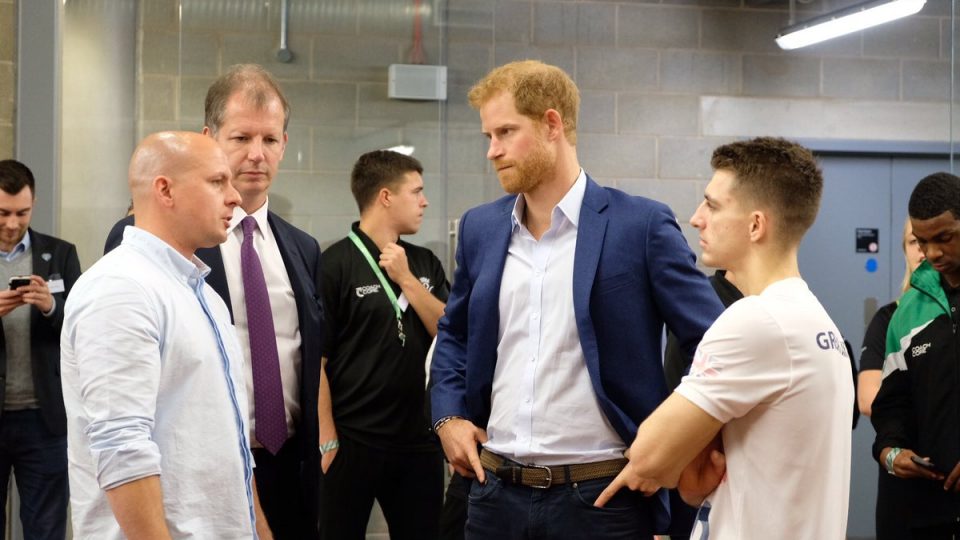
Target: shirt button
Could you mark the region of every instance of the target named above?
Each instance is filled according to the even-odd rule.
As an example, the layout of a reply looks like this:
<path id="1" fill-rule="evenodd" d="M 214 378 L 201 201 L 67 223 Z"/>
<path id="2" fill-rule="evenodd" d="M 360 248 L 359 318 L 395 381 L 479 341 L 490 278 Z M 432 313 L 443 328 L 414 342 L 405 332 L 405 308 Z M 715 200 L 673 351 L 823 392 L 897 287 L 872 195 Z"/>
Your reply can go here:
<path id="1" fill-rule="evenodd" d="M 532 319 L 535 320 L 539 319 L 539 313 L 533 313 L 531 316 Z"/>
<path id="2" fill-rule="evenodd" d="M 531 398 L 529 397 L 528 396 L 525 400 L 525 403 L 529 404 L 531 402 Z"/>

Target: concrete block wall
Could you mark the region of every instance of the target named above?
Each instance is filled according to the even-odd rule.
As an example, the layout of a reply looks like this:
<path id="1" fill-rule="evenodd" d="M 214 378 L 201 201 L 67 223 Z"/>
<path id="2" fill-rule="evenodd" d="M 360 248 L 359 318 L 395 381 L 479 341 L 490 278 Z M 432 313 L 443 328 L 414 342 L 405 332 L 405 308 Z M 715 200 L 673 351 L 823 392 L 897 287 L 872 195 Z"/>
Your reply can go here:
<path id="1" fill-rule="evenodd" d="M 752 8 L 752 0 L 575 1 L 571 0 L 438 0 L 423 3 L 422 21 L 427 62 L 448 65 L 447 103 L 397 101 L 386 98 L 387 66 L 407 59 L 413 28 L 412 2 L 404 0 L 322 0 L 292 3 L 290 45 L 296 56 L 289 65 L 275 61 L 280 4 L 250 1 L 231 4 L 197 0 L 144 0 L 140 15 L 139 135 L 169 127 L 201 128 L 203 95 L 210 80 L 234 62 L 261 62 L 280 79 L 293 105 L 289 144 L 271 203 L 325 245 L 340 238 L 357 213 L 348 189 L 349 168 L 360 152 L 396 144 L 412 144 L 426 168 L 427 195 L 433 204 L 417 241 L 431 246 L 445 260 L 446 220 L 502 193 L 484 158 L 485 146 L 477 115 L 464 99 L 468 87 L 495 65 L 522 58 L 538 58 L 565 68 L 582 90 L 579 155 L 583 165 L 599 182 L 668 202 L 684 224 L 692 213 L 710 176 L 709 155 L 714 146 L 739 137 L 769 133 L 792 137 L 944 141 L 949 138 L 950 26 L 949 2 L 932 0 L 918 16 L 796 52 L 781 51 L 772 40 L 788 18 L 786 1 Z M 818 0 L 802 5 L 800 19 L 850 4 L 853 0 Z"/>
<path id="2" fill-rule="evenodd" d="M 441 118 L 445 107 L 437 102 L 398 101 L 387 99 L 387 69 L 390 64 L 407 62 L 412 41 L 413 21 L 406 2 L 349 2 L 345 1 L 291 2 L 289 45 L 295 56 L 290 64 L 276 61 L 280 15 L 278 2 L 208 2 L 192 0 L 146 0 L 141 3 L 139 33 L 141 53 L 137 83 L 138 101 L 138 138 L 161 129 L 175 128 L 197 130 L 203 126 L 203 101 L 207 88 L 214 78 L 235 63 L 254 62 L 264 65 L 279 79 L 292 106 L 287 147 L 280 174 L 271 191 L 271 207 L 316 237 L 323 247 L 345 236 L 351 221 L 357 219 L 357 209 L 349 190 L 349 172 L 356 158 L 365 151 L 402 144 L 413 145 L 426 170 L 427 195 L 433 204 L 418 242 L 430 245 L 445 259 L 446 229 L 444 159 L 451 159 L 451 169 L 483 172 L 483 153 L 479 134 L 454 132 L 443 136 Z M 427 1 L 423 17 L 423 48 L 429 63 L 441 64 L 443 27 L 436 24 L 437 14 Z M 477 192 L 472 184 L 460 186 L 462 192 Z M 485 192 L 472 197 L 477 201 L 484 200 Z"/>
<path id="3" fill-rule="evenodd" d="M 560 65 L 573 76 L 582 92 L 579 153 L 581 164 L 598 180 L 626 191 L 663 200 L 673 208 L 690 239 L 694 231 L 685 223 L 702 197 L 702 190 L 710 176 L 709 157 L 714 146 L 738 138 L 766 134 L 798 138 L 834 138 L 864 140 L 948 141 L 950 129 L 950 2 L 931 0 L 918 16 L 798 51 L 781 51 L 774 42 L 775 35 L 788 23 L 787 2 L 753 2 L 746 0 L 559 1 L 502 0 L 479 7 L 469 0 L 449 0 L 449 11 L 466 13 L 477 27 L 489 26 L 489 33 L 459 33 L 451 22 L 449 33 L 449 64 L 456 80 L 465 82 L 495 66 L 515 59 L 538 58 Z M 852 0 L 817 0 L 801 5 L 798 20 L 856 3 Z M 452 127 L 468 129 L 477 125 L 475 116 L 447 114 Z M 458 65 L 456 58 L 473 58 L 469 65 Z"/>
<path id="4" fill-rule="evenodd" d="M 13 0 L 0 0 L 0 159 L 14 158 L 15 142 L 14 126 L 15 122 L 16 76 L 16 6 Z"/>

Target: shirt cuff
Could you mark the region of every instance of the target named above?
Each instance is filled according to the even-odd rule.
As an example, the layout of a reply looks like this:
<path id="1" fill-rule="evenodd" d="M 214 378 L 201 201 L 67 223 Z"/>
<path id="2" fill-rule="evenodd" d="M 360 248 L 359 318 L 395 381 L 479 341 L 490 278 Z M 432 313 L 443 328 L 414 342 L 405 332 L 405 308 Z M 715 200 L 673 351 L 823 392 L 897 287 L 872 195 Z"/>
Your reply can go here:
<path id="1" fill-rule="evenodd" d="M 52 297 L 52 304 L 50 310 L 46 312 L 41 312 L 41 314 L 45 317 L 51 317 L 55 311 L 57 306 L 56 299 L 55 297 Z"/>

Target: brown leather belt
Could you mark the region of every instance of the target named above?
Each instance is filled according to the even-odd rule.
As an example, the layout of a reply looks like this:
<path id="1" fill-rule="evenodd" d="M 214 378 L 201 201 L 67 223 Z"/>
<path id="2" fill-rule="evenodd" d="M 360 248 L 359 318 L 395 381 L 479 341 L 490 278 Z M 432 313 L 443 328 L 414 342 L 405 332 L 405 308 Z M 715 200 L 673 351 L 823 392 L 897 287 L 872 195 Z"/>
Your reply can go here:
<path id="1" fill-rule="evenodd" d="M 582 464 L 551 466 L 524 465 L 504 458 L 483 448 L 480 455 L 481 464 L 484 468 L 492 472 L 506 482 L 542 489 L 565 483 L 579 482 L 601 478 L 615 477 L 625 466 L 629 462 L 625 458 Z"/>

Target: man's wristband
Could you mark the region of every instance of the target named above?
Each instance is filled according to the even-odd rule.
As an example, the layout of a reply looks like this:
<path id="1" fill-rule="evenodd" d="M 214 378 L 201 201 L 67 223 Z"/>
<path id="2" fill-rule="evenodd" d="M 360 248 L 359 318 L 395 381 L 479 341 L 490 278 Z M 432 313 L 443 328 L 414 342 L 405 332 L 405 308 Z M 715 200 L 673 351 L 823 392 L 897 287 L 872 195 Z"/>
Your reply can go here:
<path id="1" fill-rule="evenodd" d="M 898 447 L 893 447 L 887 454 L 885 460 L 885 467 L 888 473 L 895 476 L 894 467 L 894 462 L 897 456 L 901 453 L 902 449 Z"/>
<path id="2" fill-rule="evenodd" d="M 319 449 L 321 456 L 325 455 L 326 453 L 330 452 L 339 448 L 339 439 L 332 439 L 328 441 L 319 445 Z"/>
<path id="3" fill-rule="evenodd" d="M 464 417 L 453 415 L 447 416 L 440 419 L 434 424 L 433 429 L 434 432 L 437 433 L 441 427 L 450 421 L 456 419 L 461 419 Z"/>

